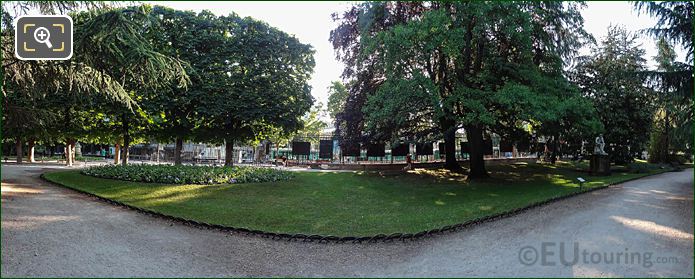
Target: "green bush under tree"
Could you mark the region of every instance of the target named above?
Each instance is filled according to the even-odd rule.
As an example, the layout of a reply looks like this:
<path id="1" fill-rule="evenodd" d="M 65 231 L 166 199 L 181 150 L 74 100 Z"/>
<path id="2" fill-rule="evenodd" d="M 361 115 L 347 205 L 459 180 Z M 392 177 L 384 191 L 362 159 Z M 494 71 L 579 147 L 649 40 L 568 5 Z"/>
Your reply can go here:
<path id="1" fill-rule="evenodd" d="M 291 172 L 270 168 L 251 167 L 241 166 L 226 167 L 206 166 L 166 165 L 158 165 L 133 164 L 129 165 L 109 165 L 93 166 L 82 171 L 82 174 L 96 177 L 139 182 L 185 184 L 225 184 L 259 182 L 285 181 L 291 179 L 293 176 Z"/>

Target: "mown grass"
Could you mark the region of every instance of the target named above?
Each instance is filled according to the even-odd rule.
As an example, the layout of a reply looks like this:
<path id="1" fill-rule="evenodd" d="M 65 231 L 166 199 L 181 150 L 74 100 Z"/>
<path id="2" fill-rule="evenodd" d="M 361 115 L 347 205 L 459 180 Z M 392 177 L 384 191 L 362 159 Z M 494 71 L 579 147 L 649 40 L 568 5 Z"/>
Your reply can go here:
<path id="1" fill-rule="evenodd" d="M 209 223 L 281 233 L 295 233 L 343 236 L 360 236 L 396 233 L 412 233 L 458 223 L 522 207 L 558 196 L 570 194 L 580 190 L 575 178 L 580 176 L 587 179 L 583 189 L 601 186 L 661 172 L 668 169 L 652 169 L 645 173 L 622 172 L 603 177 L 595 177 L 575 170 L 572 165 L 562 164 L 555 166 L 531 164 L 520 164 L 489 167 L 492 178 L 482 181 L 466 181 L 464 176 L 433 170 L 420 170 L 401 175 L 385 176 L 371 173 L 298 172 L 293 180 L 278 182 L 215 185 L 174 185 L 134 182 L 97 178 L 83 175 L 76 171 L 51 172 L 44 175 L 46 179 L 73 188 L 130 205 L 170 215 Z"/>

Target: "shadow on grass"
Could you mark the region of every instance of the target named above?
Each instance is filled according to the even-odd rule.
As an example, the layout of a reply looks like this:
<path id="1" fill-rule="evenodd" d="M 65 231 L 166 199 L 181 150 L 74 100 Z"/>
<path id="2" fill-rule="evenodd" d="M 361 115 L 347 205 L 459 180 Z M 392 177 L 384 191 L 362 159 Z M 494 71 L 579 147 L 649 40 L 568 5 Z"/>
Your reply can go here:
<path id="1" fill-rule="evenodd" d="M 578 192 L 578 185 L 574 180 L 581 174 L 567 168 L 533 164 L 520 165 L 494 166 L 489 168 L 492 178 L 483 180 L 468 181 L 464 175 L 443 170 L 416 170 L 397 176 L 382 176 L 378 173 L 316 172 L 298 172 L 291 181 L 208 186 L 194 185 L 169 185 L 140 183 L 88 177 L 73 171 L 45 174 L 49 180 L 137 207 L 153 210 L 168 215 L 228 226 L 252 228 L 271 232 L 353 236 L 397 233 L 412 233 L 471 220 L 519 208 L 555 197 Z M 594 187 L 630 178 L 635 175 L 614 175 L 616 176 L 591 178 L 585 186 Z"/>

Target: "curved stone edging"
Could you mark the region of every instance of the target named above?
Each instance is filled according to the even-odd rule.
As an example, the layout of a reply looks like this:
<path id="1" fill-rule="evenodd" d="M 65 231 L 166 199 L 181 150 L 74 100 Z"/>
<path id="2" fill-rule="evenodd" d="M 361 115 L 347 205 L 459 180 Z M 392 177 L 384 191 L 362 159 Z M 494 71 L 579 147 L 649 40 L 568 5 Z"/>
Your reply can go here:
<path id="1" fill-rule="evenodd" d="M 370 236 L 349 236 L 315 235 L 276 233 L 239 227 L 234 227 L 202 222 L 169 215 L 146 209 L 133 206 L 59 183 L 47 180 L 42 173 L 40 177 L 43 181 L 87 195 L 108 203 L 130 209 L 150 216 L 157 217 L 195 227 L 209 229 L 214 229 L 227 232 L 258 236 L 275 240 L 279 240 L 326 243 L 370 243 L 400 241 L 413 241 L 425 238 L 452 232 L 479 224 L 517 215 L 525 211 L 568 198 L 602 189 L 605 189 L 611 186 L 647 177 L 664 173 L 670 171 L 664 171 L 609 184 L 575 192 L 566 195 L 558 196 L 539 202 L 533 203 L 523 207 L 471 220 L 461 223 L 423 231 L 416 233 L 394 233 L 389 235 L 381 234 Z"/>

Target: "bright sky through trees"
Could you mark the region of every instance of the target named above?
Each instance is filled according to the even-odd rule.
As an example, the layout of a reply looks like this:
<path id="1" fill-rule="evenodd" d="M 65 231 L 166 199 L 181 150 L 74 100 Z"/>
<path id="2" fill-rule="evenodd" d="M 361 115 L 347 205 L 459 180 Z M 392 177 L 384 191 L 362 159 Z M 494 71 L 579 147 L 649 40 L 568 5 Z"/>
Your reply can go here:
<path id="1" fill-rule="evenodd" d="M 333 80 L 339 80 L 343 65 L 335 59 L 332 46 L 328 40 L 329 32 L 336 26 L 331 19 L 331 14 L 335 12 L 343 12 L 352 3 L 347 1 L 341 2 L 199 2 L 172 2 L 150 2 L 154 4 L 168 6 L 176 9 L 200 11 L 207 9 L 218 15 L 225 15 L 233 11 L 243 17 L 247 15 L 266 22 L 290 34 L 294 34 L 301 42 L 311 44 L 316 50 L 315 58 L 316 62 L 315 72 L 310 83 L 312 87 L 312 94 L 317 100 L 325 105 L 327 101 L 327 88 Z M 604 2 L 590 2 L 582 12 L 585 22 L 585 29 L 598 40 L 607 34 L 608 25 L 622 25 L 629 31 L 636 31 L 654 26 L 657 21 L 647 15 L 639 15 L 634 9 L 632 3 L 624 1 Z M 645 56 L 650 67 L 655 67 L 652 57 L 656 55 L 655 40 L 643 34 L 639 40 L 646 52 Z M 679 62 L 684 60 L 684 51 L 679 46 L 677 50 Z M 587 49 L 581 53 L 589 53 Z"/>

